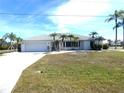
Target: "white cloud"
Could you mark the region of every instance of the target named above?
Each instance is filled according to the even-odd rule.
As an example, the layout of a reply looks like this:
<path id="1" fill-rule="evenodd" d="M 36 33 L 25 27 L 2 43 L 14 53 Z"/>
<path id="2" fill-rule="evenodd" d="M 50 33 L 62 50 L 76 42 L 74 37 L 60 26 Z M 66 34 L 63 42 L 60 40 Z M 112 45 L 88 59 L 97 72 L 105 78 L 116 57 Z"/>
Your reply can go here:
<path id="1" fill-rule="evenodd" d="M 68 15 L 68 16 L 55 16 L 55 17 L 50 17 L 53 21 L 54 22 L 58 24 L 58 30 L 60 30 L 62 32 L 62 31 L 66 31 L 62 29 L 66 29 L 67 31 L 69 31 L 69 29 L 65 27 L 67 25 L 78 25 L 85 22 L 87 22 L 88 20 L 91 20 L 94 19 L 93 17 L 86 17 L 86 16 L 90 16 L 93 15 L 93 16 L 101 15 L 101 13 L 105 12 L 109 8 L 109 3 L 108 3 L 108 0 L 104 0 L 104 3 L 102 3 L 103 0 L 93 0 L 91 1 L 91 0 L 88 0 L 88 1 L 85 0 L 85 1 L 84 0 L 70 0 L 69 2 L 59 7 L 54 11 L 54 13 L 53 13 L 54 15 Z M 83 15 L 83 16 L 69 16 L 69 15 Z M 84 18 L 83 16 L 85 16 Z M 62 27 L 62 28 L 61 28 Z M 61 28 L 61 29 L 60 28 Z"/>

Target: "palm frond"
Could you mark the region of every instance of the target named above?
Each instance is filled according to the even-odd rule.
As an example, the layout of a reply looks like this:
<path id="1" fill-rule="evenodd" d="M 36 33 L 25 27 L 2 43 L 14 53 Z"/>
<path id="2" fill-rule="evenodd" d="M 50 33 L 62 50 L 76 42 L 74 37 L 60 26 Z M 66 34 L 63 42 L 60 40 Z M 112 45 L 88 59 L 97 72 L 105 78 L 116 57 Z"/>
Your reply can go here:
<path id="1" fill-rule="evenodd" d="M 99 40 L 100 41 L 105 40 L 105 38 L 101 36 L 97 37 L 95 40 Z"/>
<path id="2" fill-rule="evenodd" d="M 107 18 L 105 21 L 105 22 L 109 22 L 115 19 L 114 17 L 109 17 L 111 18 Z"/>
<path id="3" fill-rule="evenodd" d="M 113 31 L 115 28 L 118 28 L 122 26 L 124 24 L 122 22 L 118 22 L 116 26 L 113 27 Z"/>
<path id="4" fill-rule="evenodd" d="M 119 19 L 124 19 L 124 10 L 120 10 L 119 12 L 118 10 L 118 15 Z"/>

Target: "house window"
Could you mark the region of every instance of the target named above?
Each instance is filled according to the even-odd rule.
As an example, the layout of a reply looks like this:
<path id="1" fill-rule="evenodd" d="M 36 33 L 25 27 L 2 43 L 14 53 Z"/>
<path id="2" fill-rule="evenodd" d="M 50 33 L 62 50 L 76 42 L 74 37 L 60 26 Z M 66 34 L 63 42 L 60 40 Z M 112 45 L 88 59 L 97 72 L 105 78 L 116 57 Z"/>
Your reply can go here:
<path id="1" fill-rule="evenodd" d="M 78 42 L 74 42 L 73 40 L 73 42 L 69 41 L 67 42 L 66 43 L 66 47 L 79 47 L 79 46 Z"/>
<path id="2" fill-rule="evenodd" d="M 72 46 L 74 47 L 78 47 L 78 42 L 72 42 Z"/>
<path id="3" fill-rule="evenodd" d="M 71 42 L 69 41 L 67 42 L 66 43 L 66 47 L 71 47 Z"/>

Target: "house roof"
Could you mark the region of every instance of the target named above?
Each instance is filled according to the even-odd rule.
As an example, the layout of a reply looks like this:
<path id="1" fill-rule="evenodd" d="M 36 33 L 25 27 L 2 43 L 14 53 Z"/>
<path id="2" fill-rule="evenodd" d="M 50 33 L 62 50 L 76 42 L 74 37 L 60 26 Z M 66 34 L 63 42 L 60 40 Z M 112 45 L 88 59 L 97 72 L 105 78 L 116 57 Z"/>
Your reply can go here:
<path id="1" fill-rule="evenodd" d="M 40 36 L 36 36 L 29 38 L 25 39 L 27 40 L 53 40 L 53 38 L 48 35 L 38 35 Z M 74 35 L 80 38 L 78 39 L 80 40 L 90 40 L 90 37 L 81 35 Z M 62 40 L 58 37 L 56 37 L 56 40 Z M 66 39 L 66 40 L 70 40 L 68 39 L 70 38 Z"/>
<path id="2" fill-rule="evenodd" d="M 38 35 L 40 36 L 36 36 L 25 39 L 27 40 L 53 40 L 51 39 L 53 38 L 48 35 Z"/>

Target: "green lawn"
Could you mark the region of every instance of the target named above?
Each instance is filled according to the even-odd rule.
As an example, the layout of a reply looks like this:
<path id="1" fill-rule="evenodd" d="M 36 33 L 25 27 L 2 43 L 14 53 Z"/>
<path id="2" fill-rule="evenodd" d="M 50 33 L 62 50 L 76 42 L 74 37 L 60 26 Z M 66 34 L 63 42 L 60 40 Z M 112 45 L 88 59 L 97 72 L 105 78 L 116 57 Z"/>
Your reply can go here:
<path id="1" fill-rule="evenodd" d="M 84 53 L 79 52 L 75 53 L 66 54 L 54 55 L 50 55 L 46 56 L 42 59 L 25 70 L 14 88 L 12 93 L 124 93 L 124 53 L 120 52 L 100 52 Z"/>

